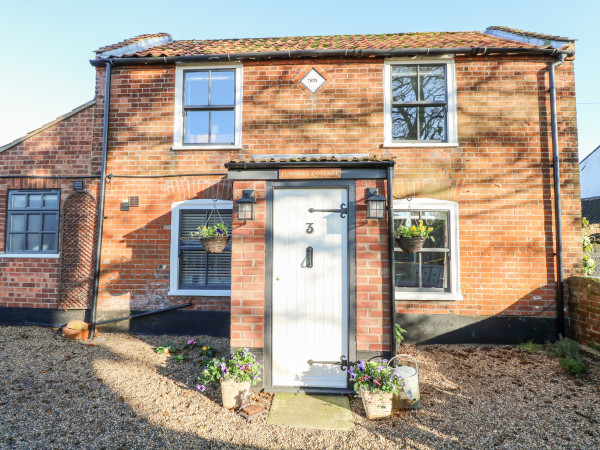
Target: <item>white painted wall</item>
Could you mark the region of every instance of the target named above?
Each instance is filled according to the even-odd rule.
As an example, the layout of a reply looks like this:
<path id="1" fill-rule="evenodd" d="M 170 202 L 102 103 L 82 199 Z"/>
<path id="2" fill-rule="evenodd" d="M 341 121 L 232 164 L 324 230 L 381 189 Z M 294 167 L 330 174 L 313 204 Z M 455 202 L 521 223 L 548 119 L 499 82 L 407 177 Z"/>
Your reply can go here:
<path id="1" fill-rule="evenodd" d="M 595 197 L 600 197 L 600 146 L 599 146 L 583 160 L 579 163 L 580 176 L 581 198 L 583 199 Z"/>

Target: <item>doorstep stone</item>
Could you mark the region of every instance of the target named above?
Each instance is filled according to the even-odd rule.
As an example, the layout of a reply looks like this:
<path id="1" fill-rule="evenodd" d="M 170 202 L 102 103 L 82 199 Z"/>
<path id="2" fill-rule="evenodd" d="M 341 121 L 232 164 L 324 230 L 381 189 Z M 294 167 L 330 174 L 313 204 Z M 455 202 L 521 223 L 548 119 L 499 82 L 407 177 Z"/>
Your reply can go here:
<path id="1" fill-rule="evenodd" d="M 351 430 L 354 425 L 348 396 L 293 394 L 276 393 L 274 396 L 267 421 L 267 425 L 275 425 L 309 429 L 338 430 Z"/>

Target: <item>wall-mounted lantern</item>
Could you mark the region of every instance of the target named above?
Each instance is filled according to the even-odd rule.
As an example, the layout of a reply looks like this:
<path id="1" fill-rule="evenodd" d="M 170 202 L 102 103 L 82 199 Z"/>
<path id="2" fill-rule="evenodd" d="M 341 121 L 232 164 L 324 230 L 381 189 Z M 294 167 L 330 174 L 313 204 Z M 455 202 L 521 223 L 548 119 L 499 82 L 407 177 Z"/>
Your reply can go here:
<path id="1" fill-rule="evenodd" d="M 237 200 L 238 208 L 238 220 L 254 220 L 254 205 L 256 201 L 253 190 L 243 190 L 242 196 L 243 197 Z"/>
<path id="2" fill-rule="evenodd" d="M 367 219 L 381 219 L 385 218 L 386 201 L 385 197 L 379 194 L 379 188 L 367 188 L 366 192 L 367 210 Z"/>

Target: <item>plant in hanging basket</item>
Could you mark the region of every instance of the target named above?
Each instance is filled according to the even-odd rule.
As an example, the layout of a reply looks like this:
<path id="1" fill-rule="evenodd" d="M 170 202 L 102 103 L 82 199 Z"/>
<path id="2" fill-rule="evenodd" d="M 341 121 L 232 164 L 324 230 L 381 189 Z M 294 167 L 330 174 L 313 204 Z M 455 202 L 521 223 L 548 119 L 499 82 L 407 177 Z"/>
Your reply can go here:
<path id="1" fill-rule="evenodd" d="M 239 349 L 229 360 L 215 358 L 204 367 L 198 379 L 202 384 L 197 387 L 202 393 L 206 388 L 205 384 L 220 384 L 223 404 L 225 408 L 230 409 L 236 407 L 241 407 L 241 403 L 246 394 L 249 392 L 250 386 L 261 380 L 260 376 L 262 365 L 248 349 Z"/>
<path id="2" fill-rule="evenodd" d="M 228 231 L 228 227 L 223 221 L 212 226 L 206 226 L 198 227 L 197 230 L 190 233 L 190 237 L 193 239 L 199 239 L 199 240 L 205 248 L 208 253 L 221 253 L 226 246 L 229 240 Z"/>
<path id="3" fill-rule="evenodd" d="M 386 359 L 380 363 L 371 361 L 359 361 L 348 369 L 350 380 L 354 382 L 354 390 L 359 393 L 362 399 L 366 414 L 368 419 L 377 419 L 391 416 L 392 402 L 393 393 L 398 393 L 404 384 L 402 377 L 386 364 Z"/>
<path id="4" fill-rule="evenodd" d="M 399 247 L 404 251 L 408 253 L 417 253 L 422 247 L 427 239 L 436 240 L 429 234 L 434 231 L 434 228 L 423 225 L 423 221 L 421 219 L 417 225 L 408 226 L 402 225 L 394 231 L 394 237 Z"/>

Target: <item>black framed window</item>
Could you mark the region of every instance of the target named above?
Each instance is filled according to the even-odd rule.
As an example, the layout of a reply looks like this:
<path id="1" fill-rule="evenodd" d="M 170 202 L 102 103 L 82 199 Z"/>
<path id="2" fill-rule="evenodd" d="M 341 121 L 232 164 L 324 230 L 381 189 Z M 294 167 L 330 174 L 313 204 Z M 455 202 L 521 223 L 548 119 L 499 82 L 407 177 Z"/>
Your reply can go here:
<path id="1" fill-rule="evenodd" d="M 6 237 L 6 253 L 57 253 L 58 249 L 60 190 L 10 190 L 8 194 Z"/>
<path id="2" fill-rule="evenodd" d="M 448 107 L 447 68 L 446 64 L 400 64 L 391 66 L 391 101 L 392 141 L 402 141 L 417 142 L 421 141 L 434 142 L 446 142 L 448 138 Z"/>
<path id="3" fill-rule="evenodd" d="M 219 209 L 219 214 L 211 209 L 202 209 L 194 210 L 180 209 L 179 246 L 178 254 L 179 264 L 178 289 L 202 289 L 229 290 L 231 283 L 231 240 L 222 253 L 207 253 L 199 240 L 190 238 L 190 233 L 207 224 L 211 226 L 223 221 L 231 231 L 232 217 L 232 209 Z"/>
<path id="4" fill-rule="evenodd" d="M 235 111 L 236 105 L 236 69 L 208 69 L 206 70 L 185 70 L 183 76 L 183 144 L 218 144 L 235 145 L 236 115 Z"/>
<path id="5" fill-rule="evenodd" d="M 422 249 L 416 253 L 405 253 L 396 245 L 394 250 L 395 272 L 395 286 L 405 291 L 450 292 L 451 267 L 450 262 L 451 255 L 450 240 L 450 212 L 443 210 L 412 210 L 412 215 L 410 210 L 394 210 L 394 229 L 402 225 L 416 225 L 421 219 L 424 225 L 435 229 L 431 234 L 435 240 L 427 239 Z"/>

